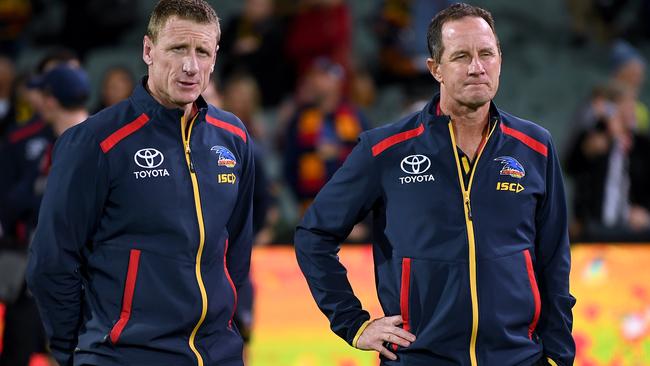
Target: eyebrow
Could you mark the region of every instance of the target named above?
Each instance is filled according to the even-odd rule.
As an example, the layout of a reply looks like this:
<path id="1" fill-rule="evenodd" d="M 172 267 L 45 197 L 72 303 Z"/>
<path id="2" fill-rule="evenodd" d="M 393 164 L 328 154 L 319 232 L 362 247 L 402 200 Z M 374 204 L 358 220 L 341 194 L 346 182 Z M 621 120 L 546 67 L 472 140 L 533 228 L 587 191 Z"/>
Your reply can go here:
<path id="1" fill-rule="evenodd" d="M 466 54 L 470 54 L 471 52 L 466 49 L 461 49 L 451 53 L 448 57 L 453 58 L 460 55 Z M 490 46 L 486 46 L 486 47 L 479 48 L 478 51 L 479 53 L 486 52 L 496 53 L 496 49 L 494 47 Z"/>

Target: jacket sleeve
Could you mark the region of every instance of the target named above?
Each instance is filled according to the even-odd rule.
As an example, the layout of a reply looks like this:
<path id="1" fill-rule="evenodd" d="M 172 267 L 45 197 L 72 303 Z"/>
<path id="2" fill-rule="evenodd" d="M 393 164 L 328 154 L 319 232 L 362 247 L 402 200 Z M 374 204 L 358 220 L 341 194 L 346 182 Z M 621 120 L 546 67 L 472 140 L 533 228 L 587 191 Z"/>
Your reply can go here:
<path id="1" fill-rule="evenodd" d="M 106 160 L 95 138 L 83 129 L 78 126 L 70 129 L 60 137 L 55 146 L 52 165 L 40 211 L 37 228 L 31 245 L 27 273 L 27 283 L 36 300 L 54 357 L 63 366 L 72 365 L 72 355 L 77 343 L 78 330 L 82 320 L 82 300 L 83 296 L 82 273 L 82 250 L 91 240 L 102 213 L 102 209 L 108 190 L 108 176 Z"/>
<path id="2" fill-rule="evenodd" d="M 243 149 L 242 167 L 237 200 L 227 226 L 229 236 L 226 257 L 226 264 L 228 271 L 235 286 L 238 290 L 247 278 L 249 272 L 252 243 L 252 209 L 253 194 L 255 182 L 255 168 L 252 141 L 249 135 L 246 140 L 248 141 Z"/>
<path id="3" fill-rule="evenodd" d="M 355 347 L 356 334 L 370 317 L 354 294 L 348 279 L 344 266 L 339 262 L 338 255 L 340 244 L 349 234 L 354 226 L 366 216 L 379 196 L 380 185 L 375 161 L 370 152 L 367 142 L 362 134 L 360 140 L 343 165 L 319 193 L 297 228 L 294 241 L 298 263 L 306 279 L 312 294 L 321 311 L 329 318 L 331 330 Z"/>
<path id="4" fill-rule="evenodd" d="M 536 267 L 542 304 L 540 317 L 537 329 L 537 333 L 541 338 L 545 354 L 559 365 L 572 365 L 575 357 L 575 345 L 572 335 L 572 308 L 575 303 L 575 299 L 569 291 L 570 255 L 567 210 L 561 170 L 553 144 L 549 143 L 549 151 L 546 175 L 546 190 L 545 195 L 537 208 L 536 221 L 537 234 L 536 241 L 537 260 Z"/>

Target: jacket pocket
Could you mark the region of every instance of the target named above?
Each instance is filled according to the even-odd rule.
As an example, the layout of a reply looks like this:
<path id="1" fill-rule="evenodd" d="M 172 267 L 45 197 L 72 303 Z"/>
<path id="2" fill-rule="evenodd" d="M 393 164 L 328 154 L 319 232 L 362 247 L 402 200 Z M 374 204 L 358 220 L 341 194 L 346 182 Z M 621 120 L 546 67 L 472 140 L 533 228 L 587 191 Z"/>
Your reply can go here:
<path id="1" fill-rule="evenodd" d="M 131 249 L 128 264 L 126 279 L 123 293 L 122 306 L 119 319 L 112 328 L 109 334 L 110 340 L 113 344 L 117 343 L 123 330 L 129 321 L 131 314 L 133 298 L 138 272 L 141 251 L 136 249 Z"/>
<path id="2" fill-rule="evenodd" d="M 406 258 L 406 257 L 402 259 L 402 268 L 400 288 L 400 312 L 403 319 L 403 323 L 402 326 L 405 331 L 410 331 L 411 327 L 410 323 L 409 302 L 410 289 L 411 275 L 411 258 Z M 397 350 L 398 347 L 396 343 L 392 345 L 393 350 Z"/>
<path id="3" fill-rule="evenodd" d="M 225 242 L 224 257 L 224 271 L 227 279 L 232 289 L 234 297 L 234 301 L 232 313 L 230 318 L 228 322 L 228 327 L 232 329 L 232 324 L 235 314 L 237 307 L 238 297 L 237 290 L 231 277 L 228 270 L 227 263 L 227 257 L 228 245 L 229 243 L 227 238 Z"/>
<path id="4" fill-rule="evenodd" d="M 526 264 L 526 267 L 531 289 L 535 307 L 534 314 L 533 318 L 529 326 L 528 331 L 528 336 L 532 341 L 533 335 L 535 330 L 540 316 L 541 310 L 541 302 L 540 295 L 536 279 L 531 256 L 530 252 L 528 249 L 523 252 Z"/>

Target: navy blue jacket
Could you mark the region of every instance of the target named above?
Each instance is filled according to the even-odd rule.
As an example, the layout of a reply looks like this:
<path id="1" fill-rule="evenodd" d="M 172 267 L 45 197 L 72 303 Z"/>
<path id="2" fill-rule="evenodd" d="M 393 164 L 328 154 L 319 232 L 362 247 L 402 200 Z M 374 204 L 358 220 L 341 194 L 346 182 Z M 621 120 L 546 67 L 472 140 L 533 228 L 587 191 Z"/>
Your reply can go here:
<path id="1" fill-rule="evenodd" d="M 58 139 L 53 152 L 53 164 L 42 204 L 28 267 L 28 284 L 37 301 L 54 355 L 61 365 L 242 365 L 242 340 L 231 320 L 237 303 L 236 289 L 245 279 L 249 269 L 251 245 L 251 207 L 254 173 L 251 141 L 241 122 L 233 115 L 210 106 L 201 98 L 197 101 L 198 115 L 191 121 L 185 121 L 181 109 L 167 109 L 158 104 L 140 84 L 130 98 L 91 117 L 86 121 L 68 130 Z"/>
<path id="2" fill-rule="evenodd" d="M 356 223 L 369 213 L 373 213 L 373 249 L 377 291 L 385 316 L 401 314 L 405 322 L 403 326 L 418 337 L 408 348 L 395 347 L 398 361 L 383 360 L 384 365 L 428 366 L 433 365 L 532 365 L 544 356 L 558 365 L 572 365 L 574 357 L 574 343 L 571 335 L 573 298 L 569 292 L 570 251 L 567 230 L 567 212 L 560 168 L 549 133 L 541 127 L 491 107 L 492 128 L 482 151 L 475 159 L 475 170 L 466 187 L 449 117 L 436 113 L 438 96 L 421 111 L 398 122 L 363 133 L 358 144 L 345 163 L 319 194 L 297 229 L 295 243 L 298 261 L 318 305 L 328 317 L 334 332 L 354 346 L 369 316 L 353 293 L 337 255 L 338 248 Z"/>

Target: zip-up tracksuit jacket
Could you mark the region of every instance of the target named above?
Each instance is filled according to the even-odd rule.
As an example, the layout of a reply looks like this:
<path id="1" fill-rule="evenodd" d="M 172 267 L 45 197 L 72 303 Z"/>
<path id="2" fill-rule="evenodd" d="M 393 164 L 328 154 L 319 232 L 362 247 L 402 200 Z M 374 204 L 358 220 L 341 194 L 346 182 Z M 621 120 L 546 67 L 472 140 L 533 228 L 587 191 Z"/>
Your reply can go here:
<path id="1" fill-rule="evenodd" d="M 42 205 L 28 265 L 28 284 L 37 301 L 54 356 L 61 365 L 211 365 L 242 365 L 242 340 L 232 320 L 237 300 L 236 289 L 248 274 L 252 237 L 251 210 L 254 170 L 250 138 L 241 122 L 233 115 L 209 105 L 200 97 L 196 104 L 199 113 L 190 121 L 185 121 L 181 109 L 165 109 L 140 84 L 128 99 L 95 115 L 64 133 L 57 142 L 53 154 L 53 163 Z"/>
<path id="2" fill-rule="evenodd" d="M 491 128 L 483 148 L 474 160 L 474 169 L 466 184 L 461 169 L 465 169 L 457 151 L 450 118 L 437 112 L 439 97 L 435 97 L 423 110 L 398 122 L 363 133 L 358 144 L 341 168 L 321 191 L 298 227 L 295 238 L 297 259 L 318 305 L 329 318 L 332 330 L 354 346 L 370 318 L 352 291 L 344 269 L 337 257 L 338 247 L 358 221 L 373 212 L 373 251 L 377 291 L 385 316 L 402 314 L 404 328 L 418 337 L 407 349 L 391 345 L 398 355 L 398 361 L 382 360 L 382 364 L 415 366 L 470 365 L 501 366 L 532 365 L 543 359 L 552 365 L 572 365 L 575 351 L 571 333 L 574 299 L 569 292 L 570 257 L 565 197 L 559 163 L 548 132 L 539 126 L 501 111 L 492 104 L 490 108 Z"/>

